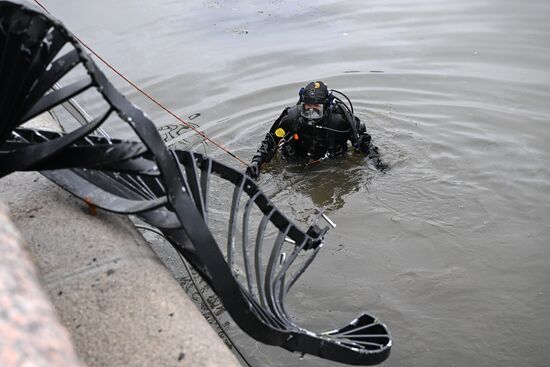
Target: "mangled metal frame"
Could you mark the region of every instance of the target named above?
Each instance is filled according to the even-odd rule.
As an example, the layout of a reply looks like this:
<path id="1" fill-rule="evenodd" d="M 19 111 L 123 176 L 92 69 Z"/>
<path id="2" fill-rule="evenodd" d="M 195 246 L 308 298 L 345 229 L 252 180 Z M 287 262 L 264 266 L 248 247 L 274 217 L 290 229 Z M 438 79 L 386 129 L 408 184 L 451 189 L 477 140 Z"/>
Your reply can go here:
<path id="1" fill-rule="evenodd" d="M 289 315 L 284 302 L 285 295 L 313 260 L 321 247 L 326 228 L 321 228 L 315 223 L 305 232 L 278 210 L 252 179 L 242 173 L 206 156 L 194 152 L 168 149 L 161 139 L 154 125 L 144 113 L 126 100 L 111 84 L 90 58 L 73 35 L 61 24 L 40 11 L 7 1 L 0 2 L 0 177 L 16 171 L 38 171 L 65 189 L 90 204 L 112 212 L 135 215 L 161 231 L 175 248 L 190 262 L 221 299 L 226 309 L 240 328 L 259 341 L 287 349 L 349 364 L 368 365 L 380 363 L 388 357 L 392 341 L 385 326 L 368 314 L 362 315 L 343 328 L 323 333 L 314 333 L 299 327 Z M 88 90 L 95 88 L 109 107 L 90 122 L 67 133 L 60 133 L 21 128 L 22 123 Z M 214 195 L 209 186 L 213 176 L 230 183 L 233 187 L 226 246 L 220 247 L 209 227 L 209 199 Z M 135 132 L 140 141 L 124 141 L 94 134 L 112 116 L 117 116 Z M 83 66 L 87 72 L 86 77 L 54 90 L 55 83 L 77 65 Z M 268 225 L 276 228 L 277 234 L 271 244 L 265 232 Z M 262 214 L 256 228 L 250 218 L 253 207 Z M 244 281 L 237 280 L 237 259 L 244 269 Z M 291 242 L 292 249 L 287 257 L 282 255 L 282 248 Z M 255 241 L 250 240 L 251 231 L 256 234 Z M 61 49 L 69 50 L 60 56 Z"/>

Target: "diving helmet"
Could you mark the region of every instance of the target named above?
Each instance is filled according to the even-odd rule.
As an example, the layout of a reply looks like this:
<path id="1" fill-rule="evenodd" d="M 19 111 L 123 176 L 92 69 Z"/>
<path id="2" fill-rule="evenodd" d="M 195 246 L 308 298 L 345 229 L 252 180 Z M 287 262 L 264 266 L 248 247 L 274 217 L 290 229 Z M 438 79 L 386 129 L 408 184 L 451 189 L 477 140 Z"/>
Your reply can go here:
<path id="1" fill-rule="evenodd" d="M 324 116 L 325 110 L 329 96 L 328 86 L 323 81 L 314 81 L 306 85 L 300 92 L 300 115 L 309 120 L 319 120 Z"/>

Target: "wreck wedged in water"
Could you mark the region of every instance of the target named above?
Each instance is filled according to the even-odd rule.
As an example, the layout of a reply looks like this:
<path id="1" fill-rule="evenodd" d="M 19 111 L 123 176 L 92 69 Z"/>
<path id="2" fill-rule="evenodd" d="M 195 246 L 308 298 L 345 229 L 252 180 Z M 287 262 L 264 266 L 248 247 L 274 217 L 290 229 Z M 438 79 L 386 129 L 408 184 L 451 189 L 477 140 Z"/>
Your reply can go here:
<path id="1" fill-rule="evenodd" d="M 16 171 L 38 171 L 91 206 L 122 214 L 133 214 L 158 229 L 193 266 L 221 299 L 226 309 L 240 328 L 259 341 L 287 349 L 349 364 L 370 365 L 384 361 L 390 353 L 391 339 L 387 328 L 370 315 L 363 314 L 344 327 L 323 333 L 310 332 L 299 326 L 289 314 L 285 306 L 285 296 L 322 248 L 324 236 L 329 227 L 320 227 L 321 213 L 307 230 L 302 230 L 278 210 L 252 179 L 242 173 L 208 157 L 191 151 L 173 150 L 166 147 L 153 124 L 143 112 L 129 102 L 111 84 L 90 58 L 74 36 L 60 23 L 40 11 L 7 1 L 0 1 L 0 112 L 2 119 L 0 126 L 0 177 Z M 70 99 L 79 97 L 100 100 L 91 121 L 64 133 L 21 128 L 24 122 L 56 107 Z M 121 140 L 97 133 L 105 123 L 123 125 L 131 130 L 136 140 Z M 227 194 L 231 209 L 227 212 L 227 201 L 220 200 L 220 191 L 229 187 L 233 189 Z"/>

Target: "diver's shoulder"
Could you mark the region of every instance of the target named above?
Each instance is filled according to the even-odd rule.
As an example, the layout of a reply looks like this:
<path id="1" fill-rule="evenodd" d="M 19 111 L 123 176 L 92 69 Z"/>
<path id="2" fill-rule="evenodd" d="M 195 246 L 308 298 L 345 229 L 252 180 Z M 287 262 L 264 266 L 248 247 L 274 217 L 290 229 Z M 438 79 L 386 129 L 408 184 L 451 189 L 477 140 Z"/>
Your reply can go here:
<path id="1" fill-rule="evenodd" d="M 299 113 L 298 106 L 299 105 L 293 105 L 285 108 L 282 114 L 282 118 L 289 120 L 287 119 L 293 120 L 297 118 Z"/>

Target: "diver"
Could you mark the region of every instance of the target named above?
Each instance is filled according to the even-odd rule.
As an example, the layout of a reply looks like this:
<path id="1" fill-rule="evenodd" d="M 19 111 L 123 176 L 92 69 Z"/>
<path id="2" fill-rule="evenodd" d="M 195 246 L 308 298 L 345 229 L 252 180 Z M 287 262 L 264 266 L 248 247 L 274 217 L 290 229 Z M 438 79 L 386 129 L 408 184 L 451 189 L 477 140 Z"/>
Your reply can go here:
<path id="1" fill-rule="evenodd" d="M 279 149 L 283 159 L 300 164 L 308 165 L 320 162 L 328 158 L 333 158 L 345 154 L 348 150 L 348 140 L 355 151 L 360 151 L 373 160 L 376 167 L 382 171 L 387 167 L 380 159 L 378 148 L 372 144 L 371 137 L 366 131 L 365 125 L 354 114 L 353 105 L 347 96 L 336 90 L 329 90 L 326 84 L 321 81 L 313 81 L 300 90 L 298 104 L 286 108 L 276 120 L 262 142 L 246 171 L 249 176 L 253 178 L 259 177 L 262 164 L 270 161 Z M 334 94 L 344 96 L 349 106 Z"/>

